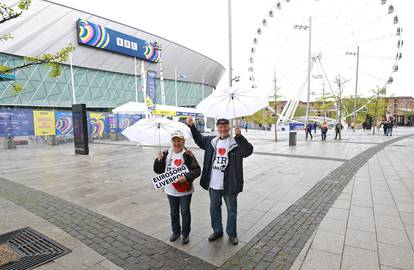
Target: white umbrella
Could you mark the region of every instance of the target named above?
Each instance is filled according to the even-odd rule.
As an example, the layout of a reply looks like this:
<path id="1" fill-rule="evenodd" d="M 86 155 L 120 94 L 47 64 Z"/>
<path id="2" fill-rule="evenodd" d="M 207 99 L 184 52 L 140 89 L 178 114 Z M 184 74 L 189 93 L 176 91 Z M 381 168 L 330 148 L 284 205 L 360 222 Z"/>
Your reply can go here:
<path id="1" fill-rule="evenodd" d="M 205 117 L 221 118 L 232 119 L 244 116 L 248 116 L 268 106 L 268 98 L 263 94 L 256 90 L 248 89 L 227 88 L 222 90 L 216 90 L 209 96 L 203 100 L 197 105 L 197 109 L 201 111 Z"/>
<path id="2" fill-rule="evenodd" d="M 131 141 L 147 145 L 159 145 L 169 143 L 171 140 L 171 134 L 178 130 L 182 131 L 186 139 L 191 137 L 191 133 L 188 127 L 184 124 L 180 122 L 176 122 L 165 118 L 149 118 L 147 119 L 142 119 L 138 121 L 133 125 L 125 129 L 122 133 L 125 136 Z"/>

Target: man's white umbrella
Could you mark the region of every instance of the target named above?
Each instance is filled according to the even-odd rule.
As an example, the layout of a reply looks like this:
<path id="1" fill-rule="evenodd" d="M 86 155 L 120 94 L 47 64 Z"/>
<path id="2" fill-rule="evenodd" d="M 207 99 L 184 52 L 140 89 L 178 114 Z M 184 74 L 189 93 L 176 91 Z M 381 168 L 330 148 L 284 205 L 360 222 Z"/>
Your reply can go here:
<path id="1" fill-rule="evenodd" d="M 122 133 L 125 136 L 131 141 L 146 145 L 159 145 L 161 149 L 161 144 L 165 144 L 170 142 L 172 133 L 178 130 L 182 131 L 186 139 L 191 137 L 191 132 L 188 127 L 184 124 L 180 122 L 176 122 L 165 118 L 149 118 L 147 119 L 142 119 L 138 121 L 133 125 L 125 129 Z"/>
<path id="2" fill-rule="evenodd" d="M 220 90 L 216 90 L 209 96 L 203 100 L 197 105 L 197 109 L 201 111 L 203 115 L 207 117 L 232 119 L 244 116 L 248 116 L 268 106 L 268 98 L 263 94 L 256 90 L 250 89 L 227 88 Z"/>

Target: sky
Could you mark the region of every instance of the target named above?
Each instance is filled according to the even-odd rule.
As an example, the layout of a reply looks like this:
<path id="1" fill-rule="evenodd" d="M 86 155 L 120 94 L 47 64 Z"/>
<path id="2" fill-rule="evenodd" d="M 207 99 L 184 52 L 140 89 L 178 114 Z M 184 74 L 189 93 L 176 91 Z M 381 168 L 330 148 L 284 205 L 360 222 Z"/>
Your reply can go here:
<path id="1" fill-rule="evenodd" d="M 219 62 L 228 69 L 228 31 L 227 0 L 210 0 L 206 1 L 194 0 L 154 0 L 150 1 L 136 0 L 119 0 L 115 1 L 101 0 L 54 0 L 54 1 L 124 23 L 163 37 L 183 45 L 201 53 Z M 233 75 L 240 75 L 242 79 L 246 79 L 251 44 L 260 23 L 275 2 L 274 0 L 232 0 L 233 42 Z M 411 82 L 412 71 L 414 70 L 414 28 L 410 28 L 414 23 L 414 17 L 411 13 L 414 8 L 414 2 L 409 0 L 395 0 L 391 2 L 395 7 L 404 30 L 403 35 L 404 43 L 403 58 L 399 65 L 399 71 L 395 76 L 391 94 L 414 96 L 414 88 Z M 228 83 L 228 76 L 226 73 L 217 87 L 226 87 Z M 360 0 L 361 3 L 372 1 L 381 1 L 379 0 Z M 298 15 L 302 11 L 298 10 Z"/>

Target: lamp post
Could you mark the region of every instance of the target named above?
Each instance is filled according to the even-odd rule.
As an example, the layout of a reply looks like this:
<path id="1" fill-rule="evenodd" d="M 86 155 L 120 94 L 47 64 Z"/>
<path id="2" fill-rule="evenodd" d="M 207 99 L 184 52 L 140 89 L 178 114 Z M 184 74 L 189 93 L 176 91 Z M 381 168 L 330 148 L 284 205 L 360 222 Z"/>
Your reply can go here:
<path id="1" fill-rule="evenodd" d="M 356 126 L 356 119 L 357 101 L 358 87 L 359 69 L 359 62 L 360 52 L 360 48 L 361 47 L 357 46 L 357 52 L 346 52 L 346 55 L 356 56 L 357 57 L 356 74 L 356 83 L 355 88 L 354 103 L 353 122 L 354 127 L 353 132 L 355 132 Z"/>
<path id="2" fill-rule="evenodd" d="M 308 54 L 308 82 L 307 99 L 307 103 L 305 121 L 305 127 L 306 127 L 309 121 L 310 101 L 310 91 L 311 85 L 310 87 L 311 81 L 311 67 L 312 69 L 311 60 L 312 40 L 312 17 L 309 17 L 309 25 L 293 25 L 294 29 L 304 30 L 308 30 L 309 31 L 309 35 Z"/>

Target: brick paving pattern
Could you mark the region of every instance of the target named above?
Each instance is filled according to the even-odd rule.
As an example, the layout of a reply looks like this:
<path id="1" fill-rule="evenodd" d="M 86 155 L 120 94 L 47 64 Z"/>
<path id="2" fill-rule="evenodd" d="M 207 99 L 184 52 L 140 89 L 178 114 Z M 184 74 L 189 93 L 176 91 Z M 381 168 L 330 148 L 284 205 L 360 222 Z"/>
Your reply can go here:
<path id="1" fill-rule="evenodd" d="M 5 179 L 0 177 L 0 195 L 14 203 L 25 208 L 67 232 L 116 264 L 126 269 L 216 269 L 213 265 L 177 249 L 163 242 L 90 210 L 54 196 Z M 292 264 L 329 209 L 345 187 L 359 169 L 374 155 L 387 146 L 410 136 L 396 138 L 368 149 L 344 163 L 321 180 L 309 191 L 269 224 L 223 265 L 219 269 L 288 269 Z"/>
<path id="2" fill-rule="evenodd" d="M 387 146 L 410 136 L 410 135 L 393 139 L 368 149 L 355 157 L 344 163 L 318 182 L 314 187 L 271 222 L 220 268 L 224 269 L 285 269 L 289 269 L 330 208 L 357 171 L 373 156 Z"/>
<path id="3" fill-rule="evenodd" d="M 192 256 L 165 243 L 97 213 L 49 194 L 0 178 L 0 195 L 16 204 L 25 208 L 58 227 L 77 239 L 81 241 L 117 265 L 126 269 L 214 269 L 215 267 L 208 263 L 196 257 Z"/>

